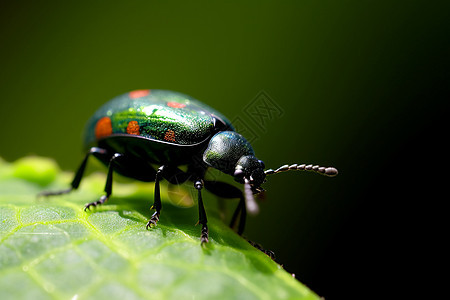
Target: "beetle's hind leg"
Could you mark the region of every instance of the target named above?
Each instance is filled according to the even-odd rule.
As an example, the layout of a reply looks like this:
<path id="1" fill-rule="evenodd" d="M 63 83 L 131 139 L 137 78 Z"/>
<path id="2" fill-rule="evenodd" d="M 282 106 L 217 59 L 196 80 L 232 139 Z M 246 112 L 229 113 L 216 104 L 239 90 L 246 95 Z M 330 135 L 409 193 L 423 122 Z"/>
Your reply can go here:
<path id="1" fill-rule="evenodd" d="M 86 204 L 84 210 L 88 210 L 92 206 L 96 207 L 94 206 L 100 205 L 106 202 L 109 198 L 112 192 L 113 172 L 114 167 L 120 158 L 123 158 L 123 154 L 115 153 L 112 157 L 109 162 L 108 168 L 107 179 L 104 190 L 106 194 L 106 195 L 101 196 L 99 200 L 89 203 Z"/>
<path id="2" fill-rule="evenodd" d="M 83 176 L 87 164 L 88 158 L 92 155 L 93 155 L 101 160 L 107 160 L 108 154 L 106 150 L 101 148 L 96 147 L 92 147 L 85 156 L 81 164 L 76 172 L 71 184 L 71 187 L 67 189 L 58 191 L 45 191 L 38 194 L 38 197 L 43 196 L 49 196 L 60 195 L 69 193 L 73 190 L 76 190 L 79 186 Z"/>

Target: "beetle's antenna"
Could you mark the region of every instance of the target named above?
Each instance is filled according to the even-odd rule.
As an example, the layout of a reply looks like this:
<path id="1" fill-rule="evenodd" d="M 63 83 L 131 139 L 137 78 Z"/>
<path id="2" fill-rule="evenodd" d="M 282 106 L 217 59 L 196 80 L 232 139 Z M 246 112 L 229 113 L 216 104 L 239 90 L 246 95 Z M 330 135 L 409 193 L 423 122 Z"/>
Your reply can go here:
<path id="1" fill-rule="evenodd" d="M 259 213 L 259 207 L 255 200 L 253 196 L 253 192 L 251 187 L 250 182 L 247 178 L 244 178 L 244 194 L 246 206 L 247 210 L 250 214 L 255 215 Z"/>
<path id="2" fill-rule="evenodd" d="M 332 167 L 322 167 L 318 165 L 314 165 L 310 164 L 311 165 L 301 164 L 294 164 L 290 165 L 284 165 L 275 170 L 271 169 L 266 170 L 263 172 L 267 175 L 277 174 L 277 173 L 294 170 L 310 171 L 327 176 L 332 177 L 336 176 L 338 174 L 338 170 L 336 168 Z"/>

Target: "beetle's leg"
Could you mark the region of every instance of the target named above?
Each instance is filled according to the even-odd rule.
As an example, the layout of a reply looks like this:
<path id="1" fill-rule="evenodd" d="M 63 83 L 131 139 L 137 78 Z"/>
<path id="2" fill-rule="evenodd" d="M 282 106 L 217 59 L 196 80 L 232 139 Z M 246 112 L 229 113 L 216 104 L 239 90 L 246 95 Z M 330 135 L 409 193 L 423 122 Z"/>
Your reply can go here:
<path id="1" fill-rule="evenodd" d="M 99 200 L 97 201 L 86 204 L 84 210 L 90 209 L 91 206 L 95 206 L 100 205 L 106 202 L 109 198 L 112 192 L 112 186 L 113 174 L 114 164 L 118 162 L 116 161 L 124 156 L 123 155 L 119 153 L 115 153 L 112 158 L 111 158 L 109 163 L 108 168 L 107 178 L 104 190 L 106 194 L 106 195 L 101 196 Z"/>
<path id="2" fill-rule="evenodd" d="M 209 242 L 209 233 L 207 225 L 207 218 L 206 213 L 203 202 L 201 192 L 202 187 L 203 189 L 203 184 L 202 180 L 198 180 L 194 183 L 194 187 L 197 189 L 198 193 L 198 199 L 199 215 L 199 219 L 198 224 L 199 222 L 202 226 L 201 233 L 200 241 L 201 239 L 201 246 L 205 243 Z"/>
<path id="3" fill-rule="evenodd" d="M 271 250 L 265 249 L 259 244 L 248 239 L 244 237 L 244 239 L 246 239 L 248 243 L 268 256 L 273 260 L 277 259 L 275 253 Z"/>
<path id="4" fill-rule="evenodd" d="M 237 234 L 242 235 L 245 227 L 247 212 L 245 201 L 245 198 L 242 191 L 236 187 L 230 184 L 222 182 L 206 181 L 204 183 L 206 189 L 217 196 L 224 198 L 239 198 L 240 200 L 238 205 L 236 209 L 233 214 L 230 224 L 230 228 L 235 228 L 238 217 L 240 213 L 240 215 Z M 270 257 L 270 258 L 275 259 L 275 254 L 273 251 L 264 249 L 262 246 L 244 237 L 252 246 L 261 251 Z"/>
<path id="5" fill-rule="evenodd" d="M 73 190 L 77 189 L 79 186 L 85 170 L 89 156 L 92 154 L 101 160 L 106 158 L 108 155 L 107 151 L 104 149 L 96 147 L 92 147 L 85 156 L 85 157 L 82 162 L 77 171 L 69 189 L 58 191 L 45 191 L 38 194 L 38 196 L 49 196 L 65 194 L 70 192 Z"/>
<path id="6" fill-rule="evenodd" d="M 236 198 L 240 199 L 239 203 L 236 209 L 233 214 L 230 224 L 230 228 L 235 228 L 238 217 L 240 215 L 237 232 L 240 236 L 244 232 L 246 220 L 247 212 L 245 203 L 245 199 L 242 191 L 236 187 L 230 184 L 222 182 L 206 181 L 204 183 L 207 190 L 219 197 L 224 198 Z"/>
<path id="7" fill-rule="evenodd" d="M 164 169 L 164 166 L 162 166 L 157 170 L 155 179 L 154 198 L 154 203 L 151 208 L 156 210 L 149 221 L 148 222 L 146 226 L 147 229 L 152 226 L 156 226 L 156 225 L 159 220 L 160 213 L 162 206 L 160 194 L 160 186 L 159 182 L 162 177 Z"/>

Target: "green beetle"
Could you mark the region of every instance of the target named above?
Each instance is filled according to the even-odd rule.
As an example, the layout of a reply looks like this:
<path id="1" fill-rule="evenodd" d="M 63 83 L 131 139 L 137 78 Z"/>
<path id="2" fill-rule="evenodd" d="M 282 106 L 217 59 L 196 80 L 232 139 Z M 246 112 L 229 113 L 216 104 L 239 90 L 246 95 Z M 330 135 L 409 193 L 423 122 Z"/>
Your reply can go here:
<path id="1" fill-rule="evenodd" d="M 154 201 L 152 207 L 155 211 L 146 225 L 147 229 L 156 225 L 159 220 L 162 208 L 159 181 L 164 179 L 173 184 L 180 184 L 191 180 L 198 192 L 199 222 L 202 226 L 200 239 L 202 244 L 208 241 L 207 217 L 202 199 L 201 191 L 203 187 L 219 197 L 241 199 L 233 215 L 230 226 L 235 227 L 239 216 L 238 233 L 243 234 L 247 212 L 258 213 L 258 207 L 252 196 L 264 190 L 260 187 L 266 176 L 289 170 L 307 170 L 332 177 L 338 174 L 336 168 L 308 165 L 286 165 L 274 170 L 264 170 L 265 166 L 263 162 L 256 158 L 253 148 L 243 136 L 236 132 L 230 121 L 218 111 L 187 95 L 177 92 L 162 90 L 136 90 L 117 97 L 103 105 L 87 122 L 84 139 L 84 147 L 87 153 L 76 173 L 69 189 L 55 192 L 44 192 L 40 195 L 48 196 L 67 193 L 79 187 L 89 156 L 93 155 L 108 167 L 105 193 L 99 200 L 85 205 L 85 209 L 105 203 L 112 193 L 112 179 L 114 171 L 128 177 L 147 182 L 155 182 Z M 226 183 L 205 180 L 205 173 L 210 166 L 234 177 L 236 181 L 244 185 L 244 191 Z M 179 170 L 180 165 L 188 165 L 187 171 Z M 155 170 L 154 165 L 161 166 Z"/>

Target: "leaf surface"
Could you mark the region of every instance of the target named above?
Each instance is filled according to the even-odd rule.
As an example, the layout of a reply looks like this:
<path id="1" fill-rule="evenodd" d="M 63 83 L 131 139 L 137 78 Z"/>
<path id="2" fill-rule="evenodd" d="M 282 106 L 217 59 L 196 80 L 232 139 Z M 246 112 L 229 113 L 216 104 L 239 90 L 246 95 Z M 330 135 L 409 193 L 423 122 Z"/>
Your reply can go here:
<path id="1" fill-rule="evenodd" d="M 189 299 L 320 299 L 262 252 L 256 249 L 226 226 L 218 217 L 218 213 L 207 205 L 210 243 L 201 248 L 199 239 L 200 227 L 195 225 L 199 215 L 196 206 L 184 209 L 164 202 L 160 221 L 156 227 L 146 231 L 145 225 L 152 213 L 149 209 L 153 200 L 151 184 L 132 183 L 126 184 L 115 183 L 112 197 L 108 203 L 89 212 L 84 212 L 83 205 L 97 199 L 101 194 L 105 179 L 104 175 L 93 174 L 84 178 L 80 189 L 69 194 L 47 198 L 36 198 L 36 194 L 43 190 L 67 188 L 73 174 L 61 172 L 53 161 L 37 157 L 26 157 L 12 164 L 0 160 L 0 299 Z"/>

